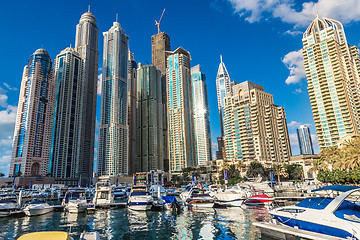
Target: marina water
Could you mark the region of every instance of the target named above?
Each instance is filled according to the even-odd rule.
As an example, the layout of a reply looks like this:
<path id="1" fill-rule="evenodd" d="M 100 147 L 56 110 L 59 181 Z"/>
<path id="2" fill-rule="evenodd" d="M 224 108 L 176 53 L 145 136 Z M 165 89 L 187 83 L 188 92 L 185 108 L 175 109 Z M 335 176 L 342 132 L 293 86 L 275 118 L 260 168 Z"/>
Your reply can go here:
<path id="1" fill-rule="evenodd" d="M 150 211 L 135 211 L 128 209 L 102 209 L 90 214 L 85 213 L 75 214 L 71 214 L 64 212 L 53 212 L 42 216 L 26 217 L 12 217 L 0 218 L 0 239 L 16 239 L 26 233 L 38 231 L 63 231 L 70 232 L 70 234 L 75 240 L 79 239 L 81 233 L 85 231 L 99 231 L 101 239 L 207 239 L 248 239 L 252 240 L 261 239 L 271 239 L 262 237 L 259 230 L 250 223 L 257 221 L 268 221 L 272 218 L 268 215 L 268 211 L 265 207 L 249 208 L 199 209 L 193 209 L 184 207 L 180 214 L 174 215 L 165 211 L 158 212 Z"/>

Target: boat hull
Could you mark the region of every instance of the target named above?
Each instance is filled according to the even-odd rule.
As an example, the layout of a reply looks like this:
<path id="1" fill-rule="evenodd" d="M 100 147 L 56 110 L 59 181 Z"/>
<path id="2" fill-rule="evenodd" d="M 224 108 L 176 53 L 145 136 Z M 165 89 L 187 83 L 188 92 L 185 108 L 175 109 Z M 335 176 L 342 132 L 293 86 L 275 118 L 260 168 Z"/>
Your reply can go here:
<path id="1" fill-rule="evenodd" d="M 53 208 L 50 206 L 46 206 L 48 207 L 26 207 L 24 210 L 25 214 L 28 216 L 34 216 L 46 214 L 53 211 Z"/>
<path id="2" fill-rule="evenodd" d="M 283 217 L 285 216 L 273 215 L 277 222 L 283 225 L 303 230 L 307 230 L 307 231 L 319 233 L 336 237 L 347 239 L 347 238 L 352 239 L 352 234 L 348 232 L 341 229 L 336 228 L 329 226 L 321 225 L 321 224 L 304 221 L 298 219 Z"/>
<path id="3" fill-rule="evenodd" d="M 141 202 L 131 202 L 129 206 L 129 209 L 139 211 L 147 211 L 151 210 L 152 206 L 152 204 L 151 203 Z"/>
<path id="4" fill-rule="evenodd" d="M 78 213 L 85 212 L 87 207 L 87 205 L 79 204 L 70 204 L 72 205 L 68 205 L 67 204 L 66 209 L 69 213 L 73 213 L 77 214 Z"/>

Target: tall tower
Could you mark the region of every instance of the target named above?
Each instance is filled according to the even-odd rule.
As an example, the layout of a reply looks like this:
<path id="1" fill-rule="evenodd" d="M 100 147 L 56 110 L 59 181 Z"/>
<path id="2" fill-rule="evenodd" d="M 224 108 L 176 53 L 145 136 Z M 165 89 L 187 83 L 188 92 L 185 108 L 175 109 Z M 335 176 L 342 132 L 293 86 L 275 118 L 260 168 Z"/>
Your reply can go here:
<path id="1" fill-rule="evenodd" d="M 81 121 L 81 97 L 82 89 L 83 67 L 83 60 L 73 48 L 67 48 L 61 52 L 55 59 L 55 79 L 56 85 L 55 89 L 56 95 L 54 124 L 53 124 L 51 160 L 52 169 L 51 170 L 52 176 L 56 178 L 56 182 L 72 186 L 76 186 L 78 184 L 80 159 L 79 154 L 79 143 L 81 140 Z"/>
<path id="2" fill-rule="evenodd" d="M 37 49 L 31 56 L 28 63 L 24 68 L 19 98 L 12 150 L 11 161 L 10 165 L 9 176 L 44 176 L 48 173 L 50 152 L 51 130 L 53 117 L 54 83 L 52 65 L 51 59 L 46 50 L 42 49 Z"/>
<path id="3" fill-rule="evenodd" d="M 297 129 L 297 133 L 300 150 L 300 155 L 313 155 L 314 153 L 312 141 L 311 137 L 310 130 L 306 125 L 300 125 Z"/>
<path id="4" fill-rule="evenodd" d="M 359 106 L 360 90 L 360 80 L 359 76 L 360 68 L 360 60 L 357 46 L 348 46 L 343 26 L 339 21 L 326 18 L 321 19 L 317 16 L 304 33 L 303 38 L 303 50 L 304 62 L 308 84 L 308 88 L 314 119 L 316 129 L 319 141 L 320 148 L 328 147 L 334 145 L 341 138 L 347 135 L 354 134 L 358 134 L 360 129 L 359 122 L 360 104 Z"/>
<path id="5" fill-rule="evenodd" d="M 128 44 L 129 38 L 124 31 L 118 22 L 114 22 L 112 27 L 108 31 L 103 33 L 104 39 L 102 92 L 101 103 L 101 115 L 99 133 L 98 169 L 98 175 L 128 175 L 128 99 L 127 85 L 128 75 L 128 62 L 129 48 Z"/>
<path id="6" fill-rule="evenodd" d="M 98 60 L 99 56 L 98 49 L 98 31 L 96 20 L 93 14 L 89 11 L 81 16 L 79 23 L 76 28 L 76 34 L 75 49 L 83 60 L 83 71 L 81 99 L 80 139 L 79 146 L 79 167 L 78 172 L 83 184 L 89 183 L 93 170 L 94 148 L 96 117 L 97 82 L 98 78 Z"/>
<path id="7" fill-rule="evenodd" d="M 231 82 L 230 77 L 226 68 L 225 65 L 222 60 L 222 56 L 220 54 L 220 62 L 216 79 L 217 95 L 219 114 L 220 119 L 221 137 L 224 137 L 224 109 L 225 104 L 224 103 L 224 98 L 226 97 L 227 93 L 232 91 Z"/>
<path id="8" fill-rule="evenodd" d="M 168 117 L 167 108 L 167 88 L 166 90 L 167 85 L 166 80 L 167 58 L 168 53 L 171 51 L 170 44 L 170 39 L 168 35 L 164 32 L 159 33 L 152 36 L 152 63 L 155 67 L 161 71 L 162 100 L 164 108 L 163 111 L 163 117 L 164 115 L 163 122 L 164 152 L 164 167 L 165 171 L 169 171 L 169 159 L 168 140 L 167 117 Z"/>
<path id="9" fill-rule="evenodd" d="M 170 53 L 167 59 L 167 98 L 168 120 L 168 134 L 169 144 L 168 142 L 169 151 L 170 171 L 173 173 L 179 173 L 183 168 L 195 165 L 195 147 L 193 121 L 193 111 L 192 90 L 190 68 L 190 53 L 182 48 L 179 47 L 174 51 Z"/>
<path id="10" fill-rule="evenodd" d="M 264 91 L 263 87 L 251 82 L 246 81 L 233 86 L 232 93 L 228 93 L 224 100 L 224 125 L 225 135 L 224 139 L 225 147 L 225 159 L 231 161 L 241 161 L 248 166 L 253 161 L 258 161 L 267 166 L 270 166 L 275 163 L 282 163 L 290 161 L 291 151 L 285 113 L 285 109 L 274 104 L 272 95 Z"/>
<path id="11" fill-rule="evenodd" d="M 154 65 L 143 65 L 139 64 L 137 71 L 137 151 L 137 171 L 146 172 L 153 170 L 164 170 L 164 148 L 163 125 L 163 107 L 162 98 L 161 75 L 160 69 L 158 71 Z"/>
<path id="12" fill-rule="evenodd" d="M 136 116 L 136 112 L 137 96 L 136 98 L 137 90 L 136 84 L 137 79 L 136 75 L 137 71 L 137 63 L 134 59 L 134 55 L 129 50 L 128 73 L 128 115 L 129 137 L 129 150 L 128 157 L 129 175 L 135 173 L 136 167 Z"/>
<path id="13" fill-rule="evenodd" d="M 192 92 L 193 100 L 194 122 L 194 131 L 196 151 L 196 165 L 206 165 L 208 161 L 212 160 L 211 145 L 211 139 L 210 126 L 209 115 L 208 98 L 206 80 L 205 74 L 202 73 L 200 69 L 200 65 L 197 65 L 191 68 Z"/>

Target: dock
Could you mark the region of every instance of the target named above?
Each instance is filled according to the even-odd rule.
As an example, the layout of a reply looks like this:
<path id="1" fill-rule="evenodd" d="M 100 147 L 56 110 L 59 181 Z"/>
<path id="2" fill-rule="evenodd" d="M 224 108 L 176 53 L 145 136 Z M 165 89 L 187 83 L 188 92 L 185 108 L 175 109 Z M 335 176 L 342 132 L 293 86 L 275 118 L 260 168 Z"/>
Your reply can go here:
<path id="1" fill-rule="evenodd" d="M 287 240 L 294 240 L 300 238 L 298 237 L 311 240 L 347 240 L 345 239 L 327 235 L 308 231 L 294 228 L 282 225 L 277 225 L 272 223 L 264 222 L 255 222 L 257 223 L 253 223 L 253 225 L 259 228 L 262 234 L 267 236 L 274 237 L 278 239 Z"/>

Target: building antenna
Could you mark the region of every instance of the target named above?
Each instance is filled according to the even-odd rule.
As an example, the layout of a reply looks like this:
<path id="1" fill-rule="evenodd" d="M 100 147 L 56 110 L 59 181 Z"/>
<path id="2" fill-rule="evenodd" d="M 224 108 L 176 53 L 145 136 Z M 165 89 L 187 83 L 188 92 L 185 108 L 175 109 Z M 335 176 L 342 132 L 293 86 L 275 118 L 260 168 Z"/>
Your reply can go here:
<path id="1" fill-rule="evenodd" d="M 220 57 L 221 63 L 223 62 L 222 59 L 222 55 L 220 53 Z"/>
<path id="2" fill-rule="evenodd" d="M 41 44 L 41 49 L 44 49 L 44 44 Z"/>
<path id="3" fill-rule="evenodd" d="M 165 11 L 165 7 L 164 9 L 161 16 L 159 20 L 159 21 L 158 23 L 155 19 L 155 25 L 157 26 L 158 30 L 158 35 L 160 32 L 160 26 L 159 28 L 160 24 L 160 23 Z"/>
<path id="4" fill-rule="evenodd" d="M 116 22 L 118 22 L 118 13 L 116 13 Z"/>
<path id="5" fill-rule="evenodd" d="M 88 6 L 88 12 L 90 12 L 90 3 Z"/>

